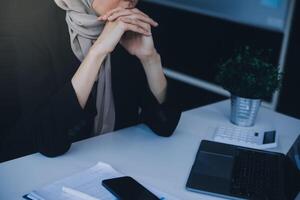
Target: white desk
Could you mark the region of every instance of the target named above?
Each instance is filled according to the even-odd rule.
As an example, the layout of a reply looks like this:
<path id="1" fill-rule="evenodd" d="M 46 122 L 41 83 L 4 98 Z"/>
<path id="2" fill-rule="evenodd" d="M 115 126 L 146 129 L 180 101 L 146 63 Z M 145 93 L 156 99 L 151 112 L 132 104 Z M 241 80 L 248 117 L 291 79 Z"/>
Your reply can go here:
<path id="1" fill-rule="evenodd" d="M 126 174 L 147 182 L 183 200 L 197 200 L 201 199 L 210 200 L 220 199 L 186 191 L 185 186 L 188 176 L 201 140 L 204 139 L 211 139 L 212 135 L 217 124 L 228 121 L 229 117 L 229 100 L 199 108 L 183 113 L 181 120 L 177 129 L 173 136 L 169 138 L 164 138 L 154 135 L 145 125 L 140 125 L 82 141 L 73 144 L 69 152 L 64 155 L 57 158 L 47 158 L 38 153 L 0 164 L 0 200 L 8 200 L 21 199 L 21 196 L 31 191 L 44 185 L 73 174 L 89 167 L 101 161 L 111 164 L 116 169 Z M 288 117 L 263 108 L 261 108 L 256 124 L 268 123 L 272 123 L 280 135 L 280 142 L 278 148 L 271 150 L 286 153 L 293 142 L 300 132 L 300 120 Z"/>

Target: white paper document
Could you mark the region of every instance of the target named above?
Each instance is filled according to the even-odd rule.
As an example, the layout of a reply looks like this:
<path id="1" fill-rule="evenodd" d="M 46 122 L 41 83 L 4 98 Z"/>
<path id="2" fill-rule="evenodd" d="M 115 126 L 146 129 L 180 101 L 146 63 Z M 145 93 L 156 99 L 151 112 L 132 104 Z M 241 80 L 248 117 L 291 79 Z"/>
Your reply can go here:
<path id="1" fill-rule="evenodd" d="M 107 189 L 102 186 L 102 180 L 113 178 L 125 176 L 113 169 L 110 165 L 100 162 L 92 167 L 84 171 L 78 173 L 37 190 L 30 193 L 27 197 L 33 200 L 88 200 L 92 199 L 103 200 L 118 200 Z M 179 200 L 152 187 L 147 186 L 142 183 L 147 189 L 153 193 L 158 197 L 165 200 Z"/>

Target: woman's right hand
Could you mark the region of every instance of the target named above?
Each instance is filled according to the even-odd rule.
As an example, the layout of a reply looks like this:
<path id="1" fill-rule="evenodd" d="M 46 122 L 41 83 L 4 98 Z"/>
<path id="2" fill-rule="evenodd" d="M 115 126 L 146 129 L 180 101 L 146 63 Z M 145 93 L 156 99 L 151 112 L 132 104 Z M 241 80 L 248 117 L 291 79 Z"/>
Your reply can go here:
<path id="1" fill-rule="evenodd" d="M 143 19 L 130 20 L 126 22 L 120 18 L 114 21 L 107 21 L 105 25 L 104 29 L 101 34 L 98 38 L 93 45 L 90 50 L 91 51 L 95 52 L 97 54 L 107 54 L 112 52 L 117 44 L 118 44 L 122 37 L 125 32 L 129 31 L 148 36 L 152 35 L 151 34 L 151 25 L 155 24 L 155 22 L 150 18 L 148 19 L 154 22 L 150 24 Z"/>

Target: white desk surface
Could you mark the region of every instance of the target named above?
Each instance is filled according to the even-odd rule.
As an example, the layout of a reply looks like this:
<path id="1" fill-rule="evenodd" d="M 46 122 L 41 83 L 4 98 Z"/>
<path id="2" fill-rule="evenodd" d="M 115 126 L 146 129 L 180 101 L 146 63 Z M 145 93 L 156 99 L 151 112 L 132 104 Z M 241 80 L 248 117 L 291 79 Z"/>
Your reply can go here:
<path id="1" fill-rule="evenodd" d="M 183 200 L 214 200 L 220 198 L 203 195 L 185 190 L 185 185 L 197 151 L 201 140 L 204 139 L 211 139 L 214 132 L 214 128 L 220 123 L 228 123 L 230 110 L 230 102 L 229 100 L 191 110 L 183 113 L 181 120 L 177 129 L 172 137 L 168 138 L 159 137 L 154 134 L 144 125 L 140 125 L 78 142 L 73 144 L 69 152 L 62 156 L 55 158 L 47 158 L 38 153 L 0 164 L 0 200 L 11 200 L 20 199 L 25 194 L 44 185 L 73 174 L 92 166 L 99 161 L 105 162 L 111 165 L 117 170 L 125 174 L 147 182 L 154 186 Z M 261 107 L 257 120 L 257 125 L 264 124 L 271 124 L 277 131 L 280 135 L 278 148 L 271 150 L 286 153 L 300 132 L 300 120 L 285 116 Z"/>

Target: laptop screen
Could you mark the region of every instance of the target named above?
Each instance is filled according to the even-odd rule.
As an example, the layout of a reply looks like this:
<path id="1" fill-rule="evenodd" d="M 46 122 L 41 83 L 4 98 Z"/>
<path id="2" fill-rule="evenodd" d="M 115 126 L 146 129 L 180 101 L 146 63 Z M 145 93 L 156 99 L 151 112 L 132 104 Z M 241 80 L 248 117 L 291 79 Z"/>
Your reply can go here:
<path id="1" fill-rule="evenodd" d="M 287 155 L 292 161 L 298 169 L 300 172 L 300 135 L 299 135 L 294 143 L 290 149 Z"/>

